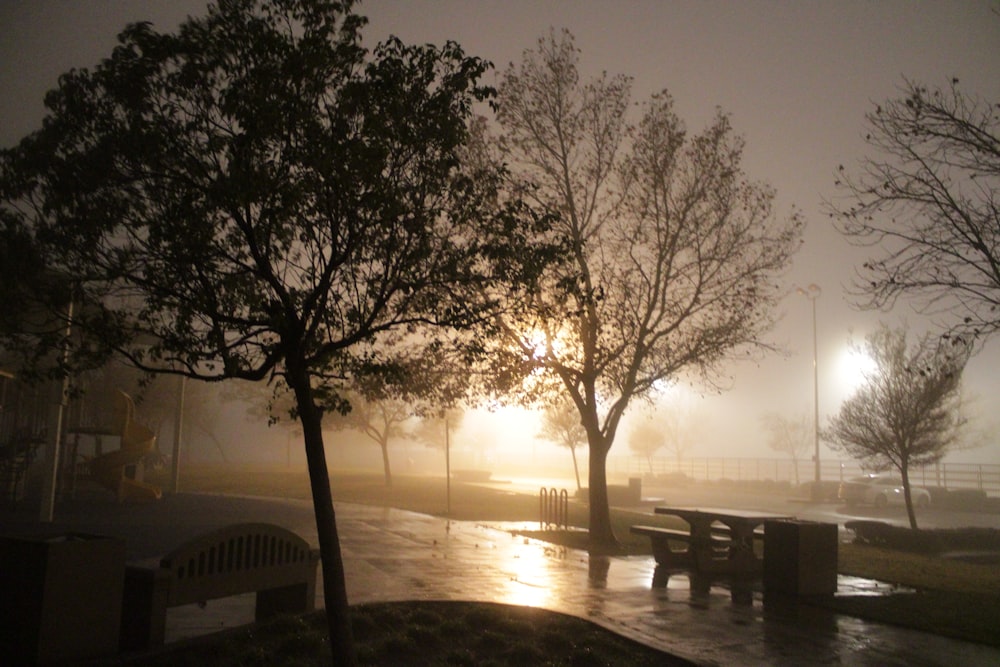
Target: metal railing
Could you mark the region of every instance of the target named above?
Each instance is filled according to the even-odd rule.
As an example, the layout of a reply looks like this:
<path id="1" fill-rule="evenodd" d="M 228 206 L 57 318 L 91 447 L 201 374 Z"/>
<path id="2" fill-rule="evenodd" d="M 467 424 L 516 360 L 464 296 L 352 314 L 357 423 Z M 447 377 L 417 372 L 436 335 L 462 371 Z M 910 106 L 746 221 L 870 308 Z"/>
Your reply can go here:
<path id="1" fill-rule="evenodd" d="M 659 476 L 682 475 L 692 480 L 707 481 L 727 480 L 784 482 L 795 485 L 812 481 L 815 474 L 813 460 L 807 459 L 795 462 L 790 459 L 707 457 L 677 459 L 662 457 L 649 459 L 632 456 L 610 456 L 608 460 L 609 475 L 623 477 L 654 475 Z M 937 486 L 952 489 L 980 489 L 991 495 L 1000 495 L 1000 464 L 943 462 L 938 464 L 911 469 L 910 480 L 921 486 Z M 837 482 L 871 472 L 856 461 L 824 460 L 820 464 L 822 481 Z"/>

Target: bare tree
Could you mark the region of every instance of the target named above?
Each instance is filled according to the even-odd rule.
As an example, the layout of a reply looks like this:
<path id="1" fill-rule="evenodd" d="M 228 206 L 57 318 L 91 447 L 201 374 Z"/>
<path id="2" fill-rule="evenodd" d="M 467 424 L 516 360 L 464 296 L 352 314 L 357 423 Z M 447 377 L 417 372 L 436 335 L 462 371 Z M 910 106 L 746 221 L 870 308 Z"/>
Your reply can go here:
<path id="1" fill-rule="evenodd" d="M 810 451 L 813 441 L 813 426 L 808 416 L 804 413 L 795 418 L 790 418 L 780 414 L 771 412 L 762 416 L 761 421 L 763 427 L 768 434 L 768 446 L 774 451 L 787 455 L 791 458 L 794 470 L 796 486 L 800 483 L 799 472 L 799 460 Z"/>
<path id="2" fill-rule="evenodd" d="M 582 488 L 576 451 L 578 447 L 583 447 L 587 445 L 587 434 L 580 421 L 580 415 L 576 407 L 570 400 L 564 398 L 558 402 L 547 406 L 542 413 L 540 430 L 538 437 L 555 443 L 569 449 L 572 457 L 576 482 L 578 491 Z"/>
<path id="3" fill-rule="evenodd" d="M 1000 114 L 998 105 L 963 92 L 954 78 L 948 87 L 929 89 L 906 79 L 897 98 L 877 104 L 865 117 L 868 126 L 865 138 L 871 150 L 855 175 L 841 165 L 836 185 L 842 196 L 828 206 L 839 228 L 854 244 L 873 247 L 877 253 L 861 266 L 854 292 L 863 307 L 891 310 L 900 296 L 910 298 L 917 311 L 936 318 L 945 329 L 977 338 L 989 337 L 1000 328 Z"/>
<path id="4" fill-rule="evenodd" d="M 909 474 L 913 467 L 935 463 L 943 457 L 958 437 L 961 376 L 969 356 L 970 347 L 955 340 L 925 338 L 908 350 L 906 328 L 893 330 L 883 326 L 865 338 L 865 351 L 875 364 L 875 369 L 867 374 L 865 384 L 841 406 L 840 412 L 829 421 L 826 438 L 853 458 L 871 463 L 876 469 L 895 468 L 901 475 L 910 527 L 917 529 L 917 521 L 912 502 Z"/>
<path id="5" fill-rule="evenodd" d="M 672 454 L 675 460 L 676 471 L 680 472 L 683 458 L 686 453 L 690 451 L 703 435 L 702 418 L 698 415 L 693 403 L 678 396 L 674 395 L 665 403 L 661 400 L 657 406 L 657 419 L 663 433 L 664 441 L 663 447 Z M 668 390 L 668 396 L 672 395 Z"/>
<path id="6" fill-rule="evenodd" d="M 637 123 L 629 123 L 630 79 L 603 75 L 585 84 L 578 79 L 578 53 L 571 35 L 552 33 L 503 74 L 498 98 L 503 150 L 512 170 L 525 181 L 527 196 L 558 214 L 569 262 L 547 273 L 547 288 L 515 316 L 504 318 L 510 361 L 538 370 L 530 379 L 540 394 L 564 393 L 576 407 L 588 438 L 590 503 L 589 538 L 592 549 L 616 549 L 607 499 L 606 459 L 631 399 L 654 393 L 658 385 L 684 371 L 698 372 L 712 384 L 722 364 L 734 355 L 763 350 L 760 336 L 772 326 L 771 311 L 778 295 L 777 276 L 786 268 L 799 243 L 801 224 L 796 216 L 778 225 L 772 213 L 773 189 L 749 179 L 741 167 L 743 140 L 733 132 L 728 116 L 720 111 L 699 134 L 688 135 L 666 91 L 647 100 Z"/>

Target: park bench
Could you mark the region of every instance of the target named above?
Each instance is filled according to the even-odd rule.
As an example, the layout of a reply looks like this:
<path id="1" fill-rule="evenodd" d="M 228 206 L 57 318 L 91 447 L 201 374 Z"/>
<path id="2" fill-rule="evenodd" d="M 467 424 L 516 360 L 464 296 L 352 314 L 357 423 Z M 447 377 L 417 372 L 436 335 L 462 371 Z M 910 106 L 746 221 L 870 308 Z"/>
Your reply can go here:
<path id="1" fill-rule="evenodd" d="M 688 531 L 652 526 L 632 526 L 631 533 L 649 537 L 657 568 L 654 577 L 654 587 L 665 583 L 666 572 L 682 568 L 691 570 L 698 574 L 750 576 L 760 575 L 762 560 L 754 544 L 763 541 L 762 525 L 768 520 L 787 518 L 757 511 L 707 510 L 688 508 L 655 507 L 654 514 L 678 516 L 689 525 Z M 684 543 L 683 550 L 675 550 L 671 544 Z"/>
<path id="2" fill-rule="evenodd" d="M 153 564 L 131 564 L 126 567 L 122 612 L 121 644 L 122 650 L 139 650 L 164 644 L 167 608 L 252 592 L 256 593 L 255 619 L 259 621 L 283 613 L 299 613 L 314 609 L 316 576 L 320 553 L 298 535 L 279 526 L 262 523 L 246 523 L 233 525 L 193 538 Z"/>

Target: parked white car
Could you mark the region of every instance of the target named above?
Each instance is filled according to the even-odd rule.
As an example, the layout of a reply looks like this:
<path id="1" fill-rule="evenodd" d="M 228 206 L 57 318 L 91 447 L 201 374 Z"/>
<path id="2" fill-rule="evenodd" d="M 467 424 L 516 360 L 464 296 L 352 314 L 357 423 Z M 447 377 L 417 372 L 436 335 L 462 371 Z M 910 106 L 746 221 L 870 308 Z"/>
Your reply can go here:
<path id="1" fill-rule="evenodd" d="M 842 482 L 839 489 L 838 498 L 849 506 L 860 504 L 868 504 L 877 507 L 884 507 L 890 505 L 905 505 L 904 489 L 900 478 L 876 474 L 869 474 Z M 915 507 L 921 508 L 929 506 L 931 501 L 930 493 L 926 489 L 911 485 L 911 496 Z"/>

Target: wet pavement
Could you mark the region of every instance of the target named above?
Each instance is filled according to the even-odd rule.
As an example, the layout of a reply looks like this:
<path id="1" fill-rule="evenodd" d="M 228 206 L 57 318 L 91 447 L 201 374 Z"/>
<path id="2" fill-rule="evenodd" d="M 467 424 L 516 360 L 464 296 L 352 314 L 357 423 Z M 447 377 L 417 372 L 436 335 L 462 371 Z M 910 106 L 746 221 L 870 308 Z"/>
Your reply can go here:
<path id="1" fill-rule="evenodd" d="M 724 584 L 714 585 L 707 593 L 691 591 L 686 575 L 671 576 L 666 588 L 651 588 L 654 565 L 652 557 L 590 557 L 587 552 L 561 548 L 512 534 L 521 524 L 461 522 L 398 510 L 338 503 L 336 508 L 351 604 L 400 600 L 476 600 L 540 607 L 581 617 L 654 647 L 703 665 L 1000 665 L 1000 649 L 866 621 L 788 599 L 763 595 L 759 589 L 734 593 Z M 315 546 L 317 542 L 311 503 L 300 501 L 180 494 L 151 505 L 116 505 L 101 499 L 78 499 L 60 506 L 52 529 L 125 537 L 130 561 L 159 556 L 190 537 L 234 522 L 270 521 L 295 531 Z M 253 621 L 253 595 L 172 609 L 168 617 L 168 642 Z M 883 593 L 880 583 L 841 577 L 838 595 Z M 32 530 L 30 514 L 4 512 L 0 517 L 5 534 Z"/>

